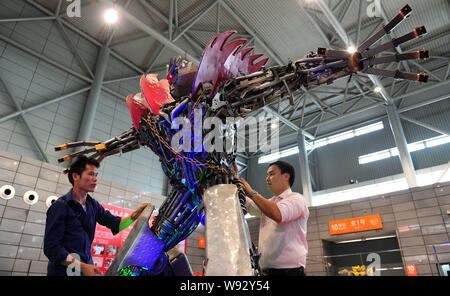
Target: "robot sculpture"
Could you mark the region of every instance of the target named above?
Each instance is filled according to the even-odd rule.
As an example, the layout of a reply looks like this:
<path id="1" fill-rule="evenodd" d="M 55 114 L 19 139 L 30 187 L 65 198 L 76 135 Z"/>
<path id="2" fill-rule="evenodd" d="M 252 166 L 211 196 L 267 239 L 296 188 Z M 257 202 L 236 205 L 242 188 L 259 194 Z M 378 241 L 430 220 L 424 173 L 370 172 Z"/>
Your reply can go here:
<path id="1" fill-rule="evenodd" d="M 168 177 L 172 190 L 159 209 L 158 214 L 148 229 L 150 239 L 141 239 L 142 243 L 134 244 L 135 251 L 120 269 L 120 274 L 145 275 L 161 274 L 167 262 L 166 252 L 188 237 L 205 218 L 204 192 L 220 183 L 239 188 L 239 181 L 234 170 L 235 154 L 226 147 L 219 151 L 208 151 L 196 137 L 205 135 L 207 130 L 203 129 L 199 136 L 193 128 L 196 123 L 201 123 L 211 115 L 220 119 L 223 125 L 215 128 L 226 129 L 225 117 L 242 117 L 274 101 L 286 98 L 294 105 L 293 92 L 299 88 L 332 83 L 336 79 L 357 74 L 359 72 L 393 78 L 427 82 L 429 77 L 423 73 L 417 74 L 376 69 L 375 65 L 411 59 L 427 59 L 430 53 L 423 49 L 415 52 L 374 57 L 382 52 L 425 34 L 426 30 L 424 26 L 417 28 L 410 33 L 378 46 L 371 47 L 384 36 L 389 33 L 411 13 L 410 5 L 406 5 L 390 22 L 359 46 L 356 53 L 321 48 L 303 58 L 287 64 L 265 68 L 268 58 L 255 62 L 262 54 L 249 54 L 254 47 L 245 47 L 246 39 L 236 39 L 227 43 L 235 31 L 228 31 L 215 36 L 206 47 L 198 66 L 177 58 L 171 60 L 166 79 L 158 80 L 155 73 L 142 76 L 140 83 L 142 92 L 134 96 L 130 95 L 126 99 L 131 115 L 134 127 L 105 142 L 74 142 L 55 147 L 56 152 L 73 147 L 88 146 L 88 148 L 65 156 L 58 161 L 63 162 L 82 154 L 101 161 L 106 157 L 114 154 L 130 152 L 144 146 L 148 147 L 159 157 L 163 171 Z M 253 274 L 257 274 L 257 255 L 254 247 L 247 243 L 249 259 Z M 243 191 L 236 189 L 234 195 L 245 212 Z M 189 124 L 189 128 L 179 129 L 178 118 Z M 180 145 L 172 145 L 175 135 L 185 135 L 175 142 Z M 227 136 L 236 137 L 233 126 Z"/>

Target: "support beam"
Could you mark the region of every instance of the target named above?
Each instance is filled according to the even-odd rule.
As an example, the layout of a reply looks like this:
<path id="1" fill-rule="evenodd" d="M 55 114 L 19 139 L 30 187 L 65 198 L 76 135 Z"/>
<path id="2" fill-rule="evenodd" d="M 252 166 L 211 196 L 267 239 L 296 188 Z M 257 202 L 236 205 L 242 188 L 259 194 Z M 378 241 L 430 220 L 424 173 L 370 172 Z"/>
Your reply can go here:
<path id="1" fill-rule="evenodd" d="M 218 5 L 218 1 L 214 1 L 207 7 L 202 11 L 193 17 L 190 21 L 189 25 L 188 25 L 185 27 L 183 29 L 173 40 L 173 42 L 175 42 L 181 37 L 194 25 L 205 15 L 213 8 L 217 5 Z"/>
<path id="2" fill-rule="evenodd" d="M 386 108 L 390 125 L 399 154 L 400 161 L 409 187 L 412 188 L 417 187 L 417 181 L 414 166 L 410 154 L 408 150 L 407 144 L 401 122 L 395 104 L 391 103 L 392 104 L 388 104 Z"/>
<path id="3" fill-rule="evenodd" d="M 41 156 L 43 161 L 49 162 L 48 158 L 45 152 L 45 150 L 40 144 L 29 123 L 27 119 L 24 115 L 23 113 L 20 113 L 21 118 L 23 122 L 25 128 L 30 136 L 33 143 L 36 147 Z M 14 105 L 18 112 L 22 112 L 22 110 L 20 106 L 16 101 L 12 93 L 9 88 L 9 87 L 5 82 L 1 76 L 0 77 L 0 82 L 3 86 L 4 90 L 5 89 L 8 96 Z"/>
<path id="4" fill-rule="evenodd" d="M 89 90 L 91 87 L 89 86 L 74 92 L 66 94 L 50 100 L 44 102 L 15 112 L 0 118 L 0 124 L 6 121 L 14 118 L 23 114 L 24 115 L 29 112 L 36 110 L 51 104 L 56 103 L 71 97 L 78 94 L 83 93 Z"/>
<path id="5" fill-rule="evenodd" d="M 99 41 L 93 37 L 79 29 L 75 25 L 68 21 L 62 18 L 59 19 L 63 25 L 89 41 L 99 47 L 101 47 L 104 45 Z M 122 56 L 115 52 L 111 50 L 111 55 L 138 73 L 142 74 L 145 72 L 134 64 Z M 54 13 L 42 5 L 38 3 L 34 0 L 24 0 L 29 4 L 46 14 L 53 17 Z M 81 6 L 89 5 L 89 3 L 86 3 Z M 60 14 L 61 18 L 64 14 Z"/>
<path id="6" fill-rule="evenodd" d="M 50 16 L 48 17 L 38 17 L 20 18 L 14 18 L 4 19 L 0 19 L 0 23 L 12 22 L 16 22 L 39 21 L 44 21 L 53 20 L 57 18 L 54 16 Z"/>
<path id="7" fill-rule="evenodd" d="M 443 135 L 447 135 L 447 137 L 450 133 L 450 131 L 449 131 L 445 129 L 437 128 L 431 125 L 417 120 L 404 115 L 399 115 L 401 119 L 408 121 L 417 125 L 433 131 L 439 133 Z"/>
<path id="8" fill-rule="evenodd" d="M 269 56 L 275 60 L 279 65 L 283 65 L 285 64 L 279 56 L 266 44 L 263 41 L 253 29 L 249 27 L 235 11 L 227 4 L 222 0 L 219 0 L 221 7 L 225 9 L 248 33 L 254 37 L 256 42 L 258 42 L 263 49 L 267 52 Z"/>
<path id="9" fill-rule="evenodd" d="M 445 80 L 447 80 L 449 76 L 450 72 L 450 59 L 449 59 L 447 67 L 445 72 L 444 79 Z"/>
<path id="10" fill-rule="evenodd" d="M 311 179 L 309 167 L 308 158 L 306 150 L 306 145 L 305 136 L 302 130 L 299 130 L 297 134 L 298 146 L 299 150 L 300 166 L 300 174 L 303 194 L 308 206 L 312 206 L 312 194 Z"/>
<path id="11" fill-rule="evenodd" d="M 91 77 L 89 78 L 94 78 L 94 75 L 84 59 L 82 58 L 77 49 L 67 34 L 62 23 L 61 23 L 60 19 L 56 19 L 56 26 L 64 40 L 66 44 L 70 49 L 81 68 L 85 70 L 85 72 Z"/>
<path id="12" fill-rule="evenodd" d="M 93 81 L 91 89 L 87 99 L 77 139 L 79 141 L 86 140 L 90 139 L 95 117 L 96 112 L 99 101 L 102 88 L 102 84 L 104 79 L 105 74 L 108 60 L 110 55 L 110 50 L 107 46 L 102 47 L 98 56 L 97 61 L 94 81 Z"/>
<path id="13" fill-rule="evenodd" d="M 281 115 L 271 108 L 271 107 L 267 105 L 262 108 L 277 118 L 286 125 L 288 126 L 295 131 L 299 131 L 297 130 L 301 129 L 292 122 Z M 315 138 L 313 135 L 306 131 L 304 131 L 303 134 L 312 140 L 316 139 Z"/>
<path id="14" fill-rule="evenodd" d="M 33 56 L 38 58 L 43 61 L 49 63 L 49 64 L 58 68 L 69 74 L 74 76 L 90 84 L 94 82 L 92 79 L 69 68 L 45 56 L 44 55 L 33 50 L 1 34 L 0 35 L 0 39 L 13 46 Z M 104 86 L 103 85 L 102 89 L 109 93 L 113 94 L 119 98 L 123 99 L 124 96 Z M 111 56 L 113 54 L 110 52 Z"/>
<path id="15" fill-rule="evenodd" d="M 116 7 L 118 13 L 135 26 L 150 35 L 168 48 L 169 48 L 178 54 L 182 55 L 187 57 L 185 58 L 198 64 L 199 63 L 199 59 L 186 52 L 186 51 L 175 44 L 165 36 L 157 31 L 157 30 L 149 26 L 121 7 Z M 110 0 L 100 0 L 109 5 L 114 5 L 114 1 Z"/>
<path id="16" fill-rule="evenodd" d="M 353 44 L 351 44 L 351 41 L 349 37 L 345 31 L 343 27 L 334 15 L 333 13 L 324 0 L 317 0 L 317 3 L 327 18 L 328 20 L 336 31 L 341 39 L 347 46 L 351 45 L 356 46 Z"/>

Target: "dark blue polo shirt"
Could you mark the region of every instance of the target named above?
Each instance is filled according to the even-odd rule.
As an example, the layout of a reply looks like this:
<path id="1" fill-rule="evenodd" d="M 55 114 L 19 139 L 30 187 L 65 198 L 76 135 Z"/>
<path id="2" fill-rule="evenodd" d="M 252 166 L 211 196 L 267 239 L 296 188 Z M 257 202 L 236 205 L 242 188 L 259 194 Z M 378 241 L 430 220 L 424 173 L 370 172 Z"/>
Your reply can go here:
<path id="1" fill-rule="evenodd" d="M 46 224 L 44 240 L 44 253 L 49 260 L 47 271 L 47 276 L 66 276 L 67 267 L 61 264 L 69 254 L 74 253 L 79 255 L 81 262 L 89 264 L 93 264 L 93 260 L 91 254 L 91 242 L 79 219 L 72 208 L 67 203 L 73 203 L 84 218 L 88 229 L 92 237 L 95 232 L 96 222 L 111 229 L 113 235 L 118 234 L 121 217 L 115 216 L 105 209 L 94 199 L 88 195 L 86 201 L 86 212 L 83 208 L 80 203 L 74 200 L 72 194 L 72 188 L 68 193 L 54 202 L 47 211 Z"/>

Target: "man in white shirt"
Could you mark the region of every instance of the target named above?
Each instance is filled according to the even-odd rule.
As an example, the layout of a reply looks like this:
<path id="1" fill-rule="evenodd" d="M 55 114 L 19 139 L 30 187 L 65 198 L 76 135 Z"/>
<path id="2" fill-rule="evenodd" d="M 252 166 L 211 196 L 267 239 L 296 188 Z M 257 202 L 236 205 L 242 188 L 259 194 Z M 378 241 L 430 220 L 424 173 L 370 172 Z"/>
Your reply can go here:
<path id="1" fill-rule="evenodd" d="M 261 218 L 260 224 L 259 241 L 258 247 L 261 254 L 259 265 L 265 275 L 305 275 L 304 270 L 306 263 L 306 258 L 308 251 L 308 246 L 306 238 L 307 228 L 307 220 L 309 216 L 309 211 L 305 200 L 301 194 L 292 191 L 291 188 L 295 179 L 295 172 L 293 167 L 289 163 L 282 161 L 277 161 L 270 164 L 267 171 L 266 181 L 269 189 L 274 195 L 271 199 L 267 199 L 252 189 L 250 185 L 242 178 L 240 178 L 244 189 L 247 195 L 246 200 L 246 206 L 250 214 L 257 216 Z"/>

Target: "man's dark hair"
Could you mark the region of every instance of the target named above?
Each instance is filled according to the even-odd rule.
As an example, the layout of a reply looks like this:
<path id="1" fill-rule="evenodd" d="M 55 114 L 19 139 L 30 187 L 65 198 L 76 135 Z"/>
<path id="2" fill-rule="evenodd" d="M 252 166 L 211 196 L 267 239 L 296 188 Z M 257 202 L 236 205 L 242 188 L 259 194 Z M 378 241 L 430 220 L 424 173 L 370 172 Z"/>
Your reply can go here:
<path id="1" fill-rule="evenodd" d="M 80 156 L 75 160 L 77 161 L 73 162 L 69 169 L 68 176 L 69 181 L 72 185 L 73 186 L 74 185 L 73 174 L 74 173 L 76 173 L 81 176 L 86 167 L 87 164 L 95 166 L 98 169 L 100 165 L 98 161 L 94 159 L 90 159 L 85 156 Z"/>
<path id="2" fill-rule="evenodd" d="M 295 177 L 295 172 L 294 167 L 290 164 L 284 161 L 279 160 L 275 162 L 269 164 L 269 167 L 273 165 L 275 165 L 280 168 L 281 174 L 288 173 L 289 175 L 289 181 L 290 187 L 292 187 L 294 183 Z"/>

